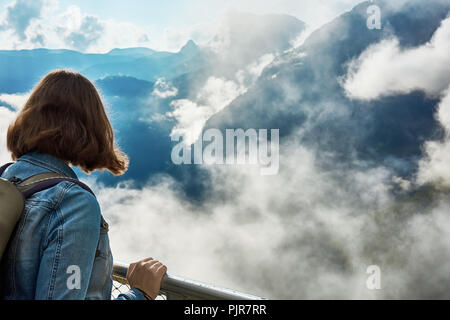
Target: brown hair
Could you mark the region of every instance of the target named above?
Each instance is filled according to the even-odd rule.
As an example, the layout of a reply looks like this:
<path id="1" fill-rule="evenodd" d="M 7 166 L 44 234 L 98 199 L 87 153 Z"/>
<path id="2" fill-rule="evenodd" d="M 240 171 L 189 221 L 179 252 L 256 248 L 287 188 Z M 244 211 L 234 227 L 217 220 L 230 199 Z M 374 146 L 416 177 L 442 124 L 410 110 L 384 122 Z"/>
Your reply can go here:
<path id="1" fill-rule="evenodd" d="M 128 165 L 128 157 L 115 145 L 113 131 L 99 94 L 93 84 L 86 78 L 78 73 L 65 70 L 56 70 L 45 76 L 34 89 L 30 97 L 16 119 L 14 123 L 9 126 L 7 136 L 7 146 L 14 160 L 29 152 L 35 152 L 49 154 L 58 158 L 72 165 L 81 167 L 84 172 L 89 173 L 97 169 L 106 169 L 116 175 L 120 175 L 126 172 Z"/>

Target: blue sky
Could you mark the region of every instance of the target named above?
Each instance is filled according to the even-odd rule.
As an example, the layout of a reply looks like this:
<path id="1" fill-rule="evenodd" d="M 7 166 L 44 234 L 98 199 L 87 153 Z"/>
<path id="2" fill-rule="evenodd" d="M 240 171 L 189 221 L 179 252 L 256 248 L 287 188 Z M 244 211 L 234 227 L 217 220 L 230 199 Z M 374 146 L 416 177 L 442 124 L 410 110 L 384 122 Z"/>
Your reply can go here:
<path id="1" fill-rule="evenodd" d="M 197 0 L 193 0 L 189 1 L 183 0 L 157 1 L 153 0 L 142 0 L 120 1 L 96 0 L 97 1 L 87 0 L 60 0 L 61 6 L 77 5 L 85 12 L 97 15 L 103 18 L 132 22 L 139 25 L 144 25 L 167 26 L 172 25 L 181 26 L 185 24 L 195 24 L 199 19 L 203 21 L 211 19 L 211 16 L 217 15 L 218 10 L 221 6 L 230 1 L 222 0 L 207 1 Z M 208 2 L 208 10 L 195 10 L 206 4 Z"/>
<path id="2" fill-rule="evenodd" d="M 132 22 L 142 25 L 150 24 L 161 25 L 172 25 L 193 24 L 199 21 L 203 21 L 213 19 L 229 8 L 260 14 L 279 13 L 291 14 L 303 20 L 310 20 L 301 12 L 312 12 L 316 9 L 323 12 L 323 14 L 328 16 L 330 12 L 338 14 L 341 11 L 351 8 L 354 4 L 363 1 L 355 0 L 298 0 L 294 1 L 286 0 L 265 0 L 260 1 L 234 0 L 170 0 L 166 1 L 150 0 L 110 1 L 106 0 L 60 0 L 61 6 L 77 5 L 84 11 L 107 18 Z M 7 3 L 11 0 L 1 0 L 1 3 Z"/>
<path id="3" fill-rule="evenodd" d="M 39 47 L 73 49 L 86 52 L 105 52 L 115 47 L 124 47 L 145 46 L 160 50 L 176 51 L 190 39 L 202 44 L 206 42 L 219 32 L 222 19 L 229 10 L 234 10 L 257 14 L 288 14 L 306 22 L 313 28 L 317 27 L 353 7 L 361 0 L 273 0 L 269 1 L 251 0 L 175 0 L 168 1 L 142 0 L 117 1 L 97 0 L 0 0 L 0 49 L 31 49 Z"/>
<path id="4" fill-rule="evenodd" d="M 161 27 L 173 25 L 181 26 L 185 24 L 193 24 L 199 21 L 214 19 L 222 7 L 231 2 L 227 0 L 214 0 L 210 1 L 198 0 L 174 0 L 166 1 L 144 0 L 117 1 L 99 0 L 58 0 L 57 2 L 61 11 L 71 6 L 77 6 L 84 12 L 95 15 L 104 19 L 111 19 L 124 22 L 131 22 L 143 26 L 148 25 L 161 26 Z M 0 7 L 2 8 L 14 1 L 11 0 L 0 0 Z M 198 10 L 206 5 L 208 10 Z"/>

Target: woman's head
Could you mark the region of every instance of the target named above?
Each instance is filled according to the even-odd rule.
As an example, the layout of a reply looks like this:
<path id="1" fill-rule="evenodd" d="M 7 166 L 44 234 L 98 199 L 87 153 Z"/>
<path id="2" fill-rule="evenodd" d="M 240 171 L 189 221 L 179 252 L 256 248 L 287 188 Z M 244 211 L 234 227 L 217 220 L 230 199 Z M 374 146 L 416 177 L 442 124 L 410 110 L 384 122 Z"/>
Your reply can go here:
<path id="1" fill-rule="evenodd" d="M 128 159 L 115 144 L 112 127 L 108 119 L 101 99 L 94 85 L 86 78 L 79 73 L 63 70 L 56 70 L 45 76 L 35 88 L 14 123 L 10 125 L 7 135 L 7 146 L 14 160 L 29 152 L 45 153 L 56 157 L 72 165 L 81 167 L 83 171 L 88 173 L 98 169 L 106 169 L 117 175 L 123 174 L 128 168 Z"/>

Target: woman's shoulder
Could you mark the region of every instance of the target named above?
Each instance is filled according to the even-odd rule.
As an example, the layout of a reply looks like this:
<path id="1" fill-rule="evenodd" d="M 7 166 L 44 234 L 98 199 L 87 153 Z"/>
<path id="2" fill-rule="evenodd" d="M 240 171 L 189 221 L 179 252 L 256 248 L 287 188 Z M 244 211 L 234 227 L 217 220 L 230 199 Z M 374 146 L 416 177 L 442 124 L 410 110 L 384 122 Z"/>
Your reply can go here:
<path id="1" fill-rule="evenodd" d="M 100 224 L 101 220 L 101 212 L 99 203 L 95 196 L 90 192 L 79 185 L 73 182 L 69 181 L 64 181 L 57 186 L 62 189 L 62 193 L 58 202 L 57 205 L 58 208 L 63 211 L 67 214 L 73 216 L 78 216 L 81 218 L 98 221 Z"/>

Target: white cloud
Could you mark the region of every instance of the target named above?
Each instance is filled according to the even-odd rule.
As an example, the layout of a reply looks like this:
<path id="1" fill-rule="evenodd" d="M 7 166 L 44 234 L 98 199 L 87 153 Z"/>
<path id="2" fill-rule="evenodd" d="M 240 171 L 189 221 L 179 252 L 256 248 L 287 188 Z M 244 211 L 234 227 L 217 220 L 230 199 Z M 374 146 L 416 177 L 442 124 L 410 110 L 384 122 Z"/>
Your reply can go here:
<path id="1" fill-rule="evenodd" d="M 278 13 L 292 15 L 307 22 L 314 29 L 361 1 L 355 0 L 322 0 L 311 3 L 303 1 L 281 0 L 266 2 L 251 0 L 241 1 L 235 1 L 225 4 L 221 1 L 201 1 L 191 4 L 189 14 L 197 16 L 194 23 L 182 23 L 184 19 L 192 21 L 191 17 L 182 16 L 175 23 L 167 25 L 164 29 L 152 25 L 150 20 L 148 25 L 141 25 L 120 21 L 120 13 L 113 19 L 107 19 L 84 12 L 77 6 L 73 5 L 67 8 L 60 5 L 58 0 L 38 0 L 34 1 L 16 0 L 11 3 L 7 10 L 0 14 L 5 22 L 0 28 L 1 37 L 0 44 L 1 49 L 30 49 L 44 47 L 52 49 L 59 49 L 63 48 L 81 51 L 104 53 L 114 48 L 145 46 L 158 50 L 177 51 L 190 39 L 202 45 L 208 43 L 220 30 L 220 21 L 230 9 L 236 9 L 240 11 L 258 14 L 265 14 Z M 204 14 L 207 7 L 208 14 Z"/>
<path id="2" fill-rule="evenodd" d="M 93 45 L 97 43 L 105 31 L 103 23 L 95 16 L 83 15 L 78 7 L 70 7 L 64 14 L 64 20 L 68 23 L 64 26 L 58 25 L 59 33 L 62 37 L 65 44 L 71 48 L 76 48 L 81 51 L 84 51 Z"/>
<path id="3" fill-rule="evenodd" d="M 177 124 L 171 133 L 171 137 L 178 134 L 182 135 L 185 142 L 185 144 L 189 145 L 195 142 L 199 136 L 201 132 L 204 125 L 212 113 L 209 107 L 205 106 L 200 106 L 196 103 L 187 99 L 180 99 L 172 102 L 171 105 L 173 106 L 174 110 L 166 115 L 173 117 L 177 120 Z"/>
<path id="4" fill-rule="evenodd" d="M 21 23 L 2 25 L 0 30 L 3 34 L 0 46 L 4 49 L 30 49 L 42 47 L 59 49 L 64 48 L 88 52 L 98 52 L 103 53 L 117 47 L 125 47 L 148 46 L 154 45 L 150 39 L 151 28 L 147 27 L 140 27 L 131 23 L 118 22 L 113 20 L 105 20 L 93 15 L 83 13 L 78 6 L 73 5 L 62 11 L 57 1 L 47 0 L 34 3 L 29 1 L 19 1 L 13 5 L 17 12 L 28 12 L 24 16 Z M 8 8 L 1 14 L 5 17 L 12 16 Z M 41 4 L 37 8 L 37 3 Z"/>
<path id="5" fill-rule="evenodd" d="M 6 138 L 7 132 L 9 125 L 13 122 L 17 115 L 20 110 L 24 105 L 28 99 L 29 93 L 24 94 L 0 94 L 0 165 L 4 164 L 11 161 L 11 159 L 6 147 Z M 2 105 L 6 104 L 10 107 L 14 108 L 16 110 L 11 110 Z"/>
<path id="6" fill-rule="evenodd" d="M 210 117 L 220 111 L 224 108 L 237 97 L 247 91 L 242 85 L 230 80 L 214 77 L 210 77 L 206 82 L 203 87 L 198 93 L 195 101 L 184 99 L 175 100 L 171 104 L 175 109 L 167 115 L 173 117 L 177 120 L 177 124 L 172 131 L 172 135 L 177 134 L 184 136 L 184 142 L 189 145 L 197 140 L 205 124 Z"/>
<path id="7" fill-rule="evenodd" d="M 282 167 L 278 176 L 264 177 L 252 173 L 245 167 L 209 167 L 213 182 L 208 199 L 200 206 L 187 202 L 178 192 L 179 188 L 174 181 L 167 179 L 141 190 L 129 188 L 98 188 L 98 196 L 105 216 L 111 225 L 110 236 L 115 259 L 130 262 L 146 256 L 152 256 L 166 263 L 170 273 L 270 298 L 301 299 L 354 299 L 426 297 L 435 296 L 448 281 L 449 243 L 447 233 L 450 221 L 444 207 L 433 208 L 429 213 L 416 216 L 406 205 L 404 214 L 394 214 L 401 206 L 394 207 L 389 192 L 390 173 L 383 168 L 329 172 L 320 169 L 313 153 L 299 146 L 285 144 L 281 156 Z M 374 264 L 381 266 L 383 290 L 368 290 L 366 268 Z M 413 290 L 419 282 L 421 290 Z M 434 261 L 443 261 L 436 268 Z M 429 250 L 430 246 L 440 250 Z"/>
<path id="8" fill-rule="evenodd" d="M 450 188 L 450 107 L 450 87 L 449 87 L 446 94 L 439 104 L 437 118 L 445 131 L 444 141 L 430 141 L 425 144 L 425 149 L 426 157 L 419 162 L 418 182 L 421 184 L 430 182 L 434 182 Z"/>
<path id="9" fill-rule="evenodd" d="M 429 95 L 437 96 L 450 85 L 450 18 L 446 18 L 433 36 L 429 43 L 415 48 L 408 48 L 404 49 L 400 47 L 397 39 L 385 40 L 378 44 L 372 46 L 362 53 L 359 58 L 351 62 L 343 86 L 349 96 L 353 98 L 368 100 L 397 93 L 407 93 L 416 89 L 425 91 Z"/>
<path id="10" fill-rule="evenodd" d="M 295 39 L 291 41 L 292 49 L 287 50 L 289 51 L 290 50 L 294 51 L 294 49 L 299 48 L 306 40 L 311 34 L 314 30 L 314 29 L 309 26 L 306 26 L 305 30 L 298 35 Z"/>
<path id="11" fill-rule="evenodd" d="M 161 40 L 160 38 L 161 43 L 155 43 L 154 46 L 164 50 L 176 52 L 190 40 L 192 40 L 196 43 L 201 44 L 205 44 L 214 36 L 217 31 L 217 25 L 214 23 L 209 23 L 205 22 L 191 25 L 186 25 L 182 27 L 166 27 L 163 32 L 163 36 Z"/>
<path id="12" fill-rule="evenodd" d="M 3 13 L 1 19 L 0 30 L 12 30 L 15 35 L 21 40 L 26 40 L 26 31 L 30 25 L 33 20 L 40 18 L 42 9 L 45 1 L 41 0 L 32 1 L 22 0 L 15 0 L 8 5 Z"/>
<path id="13" fill-rule="evenodd" d="M 231 80 L 221 77 L 211 76 L 197 93 L 194 101 L 187 99 L 172 100 L 171 105 L 175 109 L 171 112 L 166 115 L 176 118 L 177 123 L 172 131 L 171 135 L 183 135 L 185 144 L 189 145 L 195 142 L 201 133 L 204 126 L 210 117 L 222 110 L 240 95 L 244 94 L 247 90 L 260 76 L 265 68 L 272 63 L 275 57 L 271 52 L 263 55 L 258 59 L 242 69 L 236 72 L 235 79 Z M 219 65 L 226 68 L 226 64 Z"/>
<path id="14" fill-rule="evenodd" d="M 77 5 L 72 5 L 66 8 L 61 8 L 58 0 L 39 0 L 35 1 L 15 0 L 8 5 L 0 15 L 2 23 L 0 25 L 0 47 L 4 50 L 34 49 L 44 47 L 52 49 L 70 49 L 85 52 L 105 53 L 114 48 L 139 47 L 143 46 L 166 51 L 178 51 L 188 40 L 192 39 L 198 43 L 205 43 L 213 37 L 216 24 L 208 22 L 173 27 L 168 26 L 161 33 L 153 25 L 140 26 L 133 23 L 112 19 L 103 19 L 102 17 L 83 12 Z"/>
<path id="15" fill-rule="evenodd" d="M 254 75 L 258 78 L 262 73 L 265 68 L 272 63 L 275 57 L 273 54 L 266 54 L 261 57 L 257 61 L 253 63 L 247 68 L 250 74 Z"/>
<path id="16" fill-rule="evenodd" d="M 116 260 L 132 261 L 144 256 L 154 256 L 167 264 L 171 273 L 271 298 L 280 297 L 292 298 L 322 296 L 326 285 L 330 285 L 330 289 L 341 296 L 353 297 L 352 286 L 363 286 L 365 282 L 355 283 L 329 268 L 327 257 L 317 257 L 316 261 L 308 259 L 308 255 L 322 253 L 313 251 L 320 249 L 320 234 L 342 245 L 347 237 L 356 237 L 362 221 L 357 217 L 351 219 L 349 208 L 338 208 L 336 203 L 320 198 L 336 196 L 336 190 L 326 176 L 318 172 L 314 164 L 314 157 L 306 149 L 296 150 L 287 162 L 289 168 L 280 176 L 268 180 L 258 175 L 249 175 L 248 170 L 237 167 L 229 171 L 216 168 L 211 169 L 214 179 L 214 195 L 201 207 L 194 206 L 172 190 L 176 189 L 171 180 L 164 181 L 156 186 L 148 187 L 143 190 L 100 188 L 98 194 L 104 214 L 111 223 L 110 238 Z M 383 192 L 369 185 L 382 176 L 371 171 L 372 177 L 364 186 L 373 193 L 366 202 L 371 202 L 375 195 Z M 348 242 L 343 250 L 353 257 L 356 269 L 360 262 L 355 251 L 358 245 Z M 325 272 L 313 271 L 321 261 L 325 264 L 319 268 Z M 298 182 L 308 183 L 308 188 L 298 188 Z M 295 251 L 280 249 L 295 244 Z M 362 175 L 358 182 L 364 184 L 365 179 Z M 216 201 L 220 195 L 224 196 L 221 202 Z M 315 274 L 309 280 L 306 274 Z M 331 192 L 325 197 L 325 190 Z"/>
<path id="17" fill-rule="evenodd" d="M 141 47 L 149 47 L 159 49 L 158 44 L 153 41 L 152 32 L 151 28 L 145 27 L 140 27 L 131 23 L 123 22 L 119 22 L 112 20 L 100 20 L 99 20 L 102 25 L 104 29 L 102 34 L 95 44 L 91 45 L 88 51 L 91 52 L 95 52 L 104 53 L 109 51 L 114 48 Z"/>
<path id="18" fill-rule="evenodd" d="M 2 102 L 7 104 L 18 110 L 22 109 L 29 97 L 31 93 L 26 93 L 22 94 L 0 94 L 0 106 Z"/>
<path id="19" fill-rule="evenodd" d="M 348 73 L 343 85 L 348 95 L 353 98 L 370 100 L 399 93 L 408 93 L 414 90 L 421 90 L 431 96 L 441 98 L 436 116 L 445 131 L 443 141 L 429 141 L 424 144 L 425 157 L 419 161 L 419 168 L 416 182 L 420 184 L 429 183 L 436 183 L 446 186 L 450 186 L 450 172 L 448 164 L 450 160 L 450 31 L 450 17 L 443 20 L 440 26 L 435 32 L 431 40 L 427 43 L 419 47 L 403 49 L 399 47 L 398 40 L 394 39 L 384 41 L 367 49 L 359 58 L 350 64 Z"/>
<path id="20" fill-rule="evenodd" d="M 312 2 L 303 0 L 274 0 L 270 1 L 248 0 L 233 0 L 229 2 L 229 7 L 242 11 L 259 14 L 269 14 L 273 13 L 282 14 L 287 14 L 292 15 L 305 22 L 314 29 L 319 27 L 333 19 L 344 12 L 351 9 L 356 5 L 363 1 L 357 0 L 317 0 Z"/>
<path id="21" fill-rule="evenodd" d="M 7 130 L 9 126 L 15 118 L 17 114 L 16 112 L 9 110 L 6 108 L 1 106 L 1 101 L 0 104 L 0 165 L 2 165 L 8 162 L 11 162 L 11 159 L 6 147 L 6 138 Z"/>
<path id="22" fill-rule="evenodd" d="M 169 83 L 164 80 L 166 79 L 160 78 L 155 83 L 154 88 L 155 86 L 153 93 L 152 91 L 152 95 L 154 95 L 158 97 L 163 99 L 176 96 L 178 93 L 178 89 L 173 86 L 169 81 Z"/>

